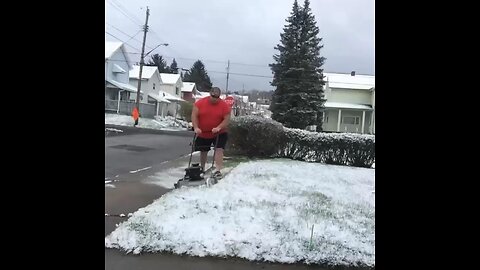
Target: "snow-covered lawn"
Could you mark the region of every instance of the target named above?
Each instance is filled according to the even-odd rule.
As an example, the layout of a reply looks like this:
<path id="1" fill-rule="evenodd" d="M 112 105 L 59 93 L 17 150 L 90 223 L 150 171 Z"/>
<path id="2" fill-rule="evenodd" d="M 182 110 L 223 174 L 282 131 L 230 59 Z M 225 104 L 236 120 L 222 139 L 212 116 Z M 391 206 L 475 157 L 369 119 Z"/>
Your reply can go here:
<path id="1" fill-rule="evenodd" d="M 371 169 L 328 165 L 287 160 L 273 160 L 253 161 L 241 164 L 230 172 L 216 185 L 210 188 L 202 187 L 178 189 L 168 193 L 147 207 L 140 209 L 127 221 L 119 225 L 117 229 L 105 238 L 105 246 L 111 248 L 119 248 L 133 253 L 165 251 L 196 256 L 234 256 L 251 260 L 262 260 L 274 262 L 291 263 L 297 262 L 336 265 L 375 265 L 375 195 L 372 191 L 374 182 L 375 170 Z"/>
<path id="2" fill-rule="evenodd" d="M 181 120 L 174 121 L 174 117 L 170 116 L 164 117 L 155 117 L 155 119 L 144 118 L 140 118 L 137 127 L 144 128 L 163 130 L 186 130 L 189 124 L 185 121 Z M 105 113 L 105 124 L 108 124 L 124 126 L 133 126 L 134 122 L 133 118 L 131 116 Z"/>

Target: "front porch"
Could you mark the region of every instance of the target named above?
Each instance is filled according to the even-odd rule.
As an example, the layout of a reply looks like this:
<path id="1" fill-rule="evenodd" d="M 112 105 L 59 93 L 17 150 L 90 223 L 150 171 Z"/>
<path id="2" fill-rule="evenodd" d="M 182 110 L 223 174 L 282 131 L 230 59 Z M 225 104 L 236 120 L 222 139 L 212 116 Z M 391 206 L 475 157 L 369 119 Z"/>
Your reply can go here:
<path id="1" fill-rule="evenodd" d="M 329 132 L 346 132 L 351 133 L 374 134 L 374 112 L 371 106 L 354 104 L 326 102 L 325 107 L 323 123 L 323 130 Z"/>

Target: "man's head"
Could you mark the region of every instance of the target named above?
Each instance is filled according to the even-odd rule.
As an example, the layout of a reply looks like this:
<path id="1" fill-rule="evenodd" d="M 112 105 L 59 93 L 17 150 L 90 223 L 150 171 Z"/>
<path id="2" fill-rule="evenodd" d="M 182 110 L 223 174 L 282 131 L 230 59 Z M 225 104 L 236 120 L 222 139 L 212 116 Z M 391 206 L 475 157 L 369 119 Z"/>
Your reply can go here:
<path id="1" fill-rule="evenodd" d="M 213 103 L 217 103 L 220 97 L 221 92 L 220 88 L 216 87 L 212 87 L 212 89 L 210 91 L 210 101 Z"/>

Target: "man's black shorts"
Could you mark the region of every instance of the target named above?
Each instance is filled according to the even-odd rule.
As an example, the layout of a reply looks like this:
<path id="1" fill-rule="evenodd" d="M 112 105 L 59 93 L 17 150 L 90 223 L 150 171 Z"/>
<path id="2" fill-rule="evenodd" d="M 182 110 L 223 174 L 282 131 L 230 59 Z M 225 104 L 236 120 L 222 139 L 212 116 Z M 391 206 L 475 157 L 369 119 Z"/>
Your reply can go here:
<path id="1" fill-rule="evenodd" d="M 201 151 L 203 152 L 211 150 L 211 146 L 215 146 L 216 141 L 216 137 L 210 139 L 202 138 L 197 136 L 195 140 L 195 151 Z M 216 148 L 221 148 L 225 149 L 226 144 L 228 137 L 227 131 L 218 135 L 218 142 Z"/>

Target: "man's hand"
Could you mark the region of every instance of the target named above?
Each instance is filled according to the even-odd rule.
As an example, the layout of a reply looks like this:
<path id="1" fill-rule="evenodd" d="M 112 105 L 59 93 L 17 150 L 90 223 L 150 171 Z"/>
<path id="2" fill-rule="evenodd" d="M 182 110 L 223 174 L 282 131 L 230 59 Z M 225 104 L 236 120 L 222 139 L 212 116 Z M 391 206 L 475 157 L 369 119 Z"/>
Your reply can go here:
<path id="1" fill-rule="evenodd" d="M 195 133 L 197 134 L 201 134 L 202 132 L 202 130 L 201 129 L 197 127 L 197 128 L 194 129 Z"/>
<path id="2" fill-rule="evenodd" d="M 216 127 L 212 129 L 212 133 L 214 133 L 214 134 L 219 132 L 221 129 L 222 128 Z"/>

